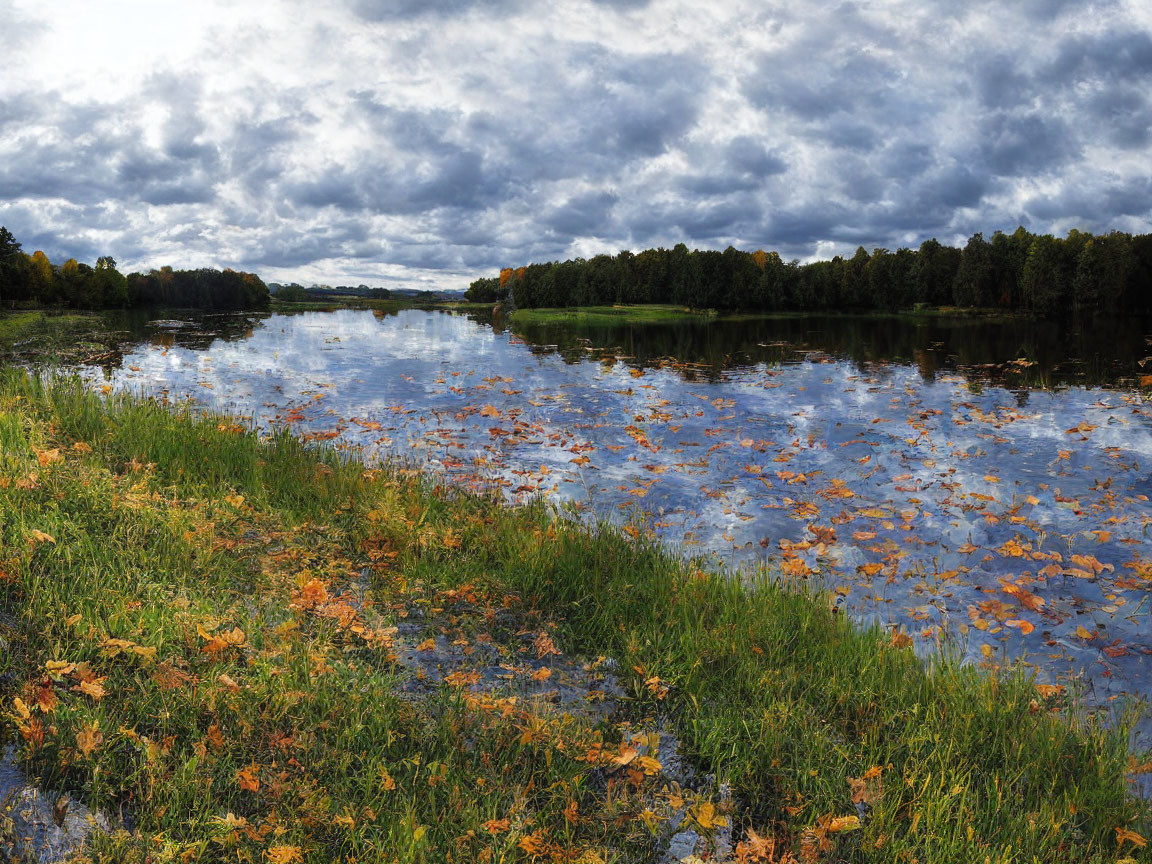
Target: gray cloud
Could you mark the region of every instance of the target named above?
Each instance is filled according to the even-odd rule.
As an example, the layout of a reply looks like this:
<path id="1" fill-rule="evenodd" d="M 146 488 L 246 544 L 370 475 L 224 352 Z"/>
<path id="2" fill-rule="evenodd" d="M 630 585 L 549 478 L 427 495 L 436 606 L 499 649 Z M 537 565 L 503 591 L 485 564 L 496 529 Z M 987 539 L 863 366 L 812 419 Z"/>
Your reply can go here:
<path id="1" fill-rule="evenodd" d="M 411 278 L 454 285 L 502 265 L 657 244 L 778 248 L 788 257 L 874 245 L 892 248 L 934 235 L 948 241 L 1024 218 L 1034 230 L 1152 228 L 1146 152 L 1152 142 L 1152 20 L 1129 0 L 1102 0 L 1087 7 L 1064 0 L 1025 0 L 1017 5 L 882 0 L 865 11 L 840 0 L 795 4 L 724 0 L 704 13 L 684 0 L 331 0 L 318 4 L 273 0 L 259 17 L 226 0 L 203 0 L 201 18 L 212 25 L 181 40 L 182 55 L 133 36 L 131 57 L 78 56 L 71 71 L 56 68 L 101 34 L 71 31 L 67 10 L 48 18 L 29 0 L 0 0 L 0 15 L 21 25 L 0 30 L 0 54 L 23 57 L 0 84 L 0 217 L 27 245 L 58 255 L 114 254 L 128 266 L 216 263 L 261 268 L 277 279 Z M 50 63 L 27 45 L 66 43 L 74 47 Z"/>

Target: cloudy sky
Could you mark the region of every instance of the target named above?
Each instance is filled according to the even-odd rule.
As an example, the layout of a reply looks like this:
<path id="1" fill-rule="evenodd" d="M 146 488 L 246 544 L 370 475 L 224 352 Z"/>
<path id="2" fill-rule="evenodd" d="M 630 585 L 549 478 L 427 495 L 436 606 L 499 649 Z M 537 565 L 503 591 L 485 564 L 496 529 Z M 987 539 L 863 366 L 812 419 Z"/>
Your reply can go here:
<path id="1" fill-rule="evenodd" d="M 946 242 L 1023 223 L 1032 230 L 1152 230 L 1152 5 L 1144 0 L 965 0 L 877 0 L 871 3 L 749 0 L 169 0 L 0 0 L 0 219 L 25 245 L 57 260 L 113 254 L 124 269 L 210 265 L 254 269 L 267 279 L 459 288 L 501 266 L 684 242 L 695 248 L 770 248 L 801 260 L 865 247 L 913 245 L 933 235 Z"/>

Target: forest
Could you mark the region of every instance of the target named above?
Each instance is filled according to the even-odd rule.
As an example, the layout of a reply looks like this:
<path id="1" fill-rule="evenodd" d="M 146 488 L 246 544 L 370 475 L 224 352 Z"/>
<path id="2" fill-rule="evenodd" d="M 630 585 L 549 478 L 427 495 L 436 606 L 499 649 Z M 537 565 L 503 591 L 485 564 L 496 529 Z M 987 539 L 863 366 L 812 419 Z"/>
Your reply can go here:
<path id="1" fill-rule="evenodd" d="M 1065 238 L 1032 234 L 1022 227 L 1010 234 L 998 231 L 988 240 L 978 232 L 960 249 L 930 239 L 915 249 L 858 248 L 853 256 L 806 263 L 783 260 L 777 252 L 688 250 L 685 245 L 577 259 L 501 270 L 499 277 L 473 281 L 465 296 L 473 302 L 511 302 L 518 308 L 580 307 L 613 304 L 675 304 L 697 309 L 757 311 L 892 311 L 945 306 L 1030 312 L 1047 318 L 1074 314 L 1145 314 L 1152 311 L 1152 235 L 1131 235 L 1119 232 L 1098 235 L 1072 230 Z"/>
<path id="2" fill-rule="evenodd" d="M 79 309 L 102 309 L 140 307 L 162 307 L 231 310 L 268 308 L 270 300 L 268 288 L 257 274 L 207 268 L 177 271 L 168 266 L 146 273 L 121 274 L 111 256 L 100 256 L 93 266 L 70 259 L 56 266 L 41 250 L 28 255 L 7 228 L 0 227 L 0 303 L 5 307 L 65 307 Z"/>

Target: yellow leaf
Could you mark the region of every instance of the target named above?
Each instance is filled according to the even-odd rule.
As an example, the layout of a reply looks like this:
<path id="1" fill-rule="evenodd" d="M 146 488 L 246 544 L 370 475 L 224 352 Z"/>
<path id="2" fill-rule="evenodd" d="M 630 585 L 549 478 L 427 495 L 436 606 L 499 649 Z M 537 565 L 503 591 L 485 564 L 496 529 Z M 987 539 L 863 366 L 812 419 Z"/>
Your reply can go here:
<path id="1" fill-rule="evenodd" d="M 224 497 L 224 500 L 231 506 L 236 509 L 240 509 L 243 505 L 245 501 L 245 497 L 241 495 L 229 495 Z"/>
<path id="2" fill-rule="evenodd" d="M 282 845 L 271 847 L 266 851 L 265 856 L 271 864 L 296 864 L 303 860 L 301 847 L 295 846 Z"/>
<path id="3" fill-rule="evenodd" d="M 716 813 L 715 805 L 710 802 L 704 802 L 692 808 L 689 812 L 692 820 L 703 830 L 710 831 L 718 827 L 723 827 L 727 825 L 727 821 L 726 817 L 721 816 Z"/>
<path id="4" fill-rule="evenodd" d="M 100 682 L 104 679 L 97 680 L 88 680 L 82 681 L 73 689 L 80 692 L 98 702 L 106 696 L 106 691 Z"/>
<path id="5" fill-rule="evenodd" d="M 29 532 L 33 543 L 56 543 L 55 539 L 50 535 L 36 529 L 33 529 Z"/>
<path id="6" fill-rule="evenodd" d="M 91 727 L 83 727 L 76 733 L 76 740 L 78 749 L 86 756 L 90 756 L 99 747 L 103 740 L 102 734 L 99 730 L 99 723 L 95 721 Z"/>
<path id="7" fill-rule="evenodd" d="M 1130 843 L 1139 848 L 1144 848 L 1147 844 L 1147 840 L 1142 836 L 1136 832 L 1125 828 L 1117 827 L 1116 829 L 1118 847 L 1123 847 L 1124 843 Z"/>
<path id="8" fill-rule="evenodd" d="M 648 756 L 638 756 L 634 761 L 634 766 L 640 769 L 648 776 L 652 776 L 660 772 L 662 766 L 658 760 Z"/>
<path id="9" fill-rule="evenodd" d="M 29 709 L 22 699 L 18 697 L 14 697 L 13 702 L 13 707 L 20 718 L 24 720 L 30 719 L 31 713 Z"/>
<path id="10" fill-rule="evenodd" d="M 48 676 L 55 680 L 59 681 L 63 676 L 72 672 L 75 668 L 74 664 L 61 661 L 48 661 L 45 665 L 45 670 Z"/>
<path id="11" fill-rule="evenodd" d="M 838 833 L 858 830 L 861 826 L 859 817 L 855 815 L 836 817 L 829 822 L 828 829 L 828 833 Z"/>
<path id="12" fill-rule="evenodd" d="M 396 783 L 384 766 L 381 765 L 378 770 L 379 775 L 381 782 L 381 788 L 385 791 L 392 791 L 396 789 Z"/>
<path id="13" fill-rule="evenodd" d="M 1093 633 L 1081 625 L 1077 627 L 1075 632 L 1078 637 L 1086 640 L 1090 640 L 1094 638 Z"/>
<path id="14" fill-rule="evenodd" d="M 417 646 L 417 651 L 426 652 L 432 651 L 436 648 L 435 638 L 428 638 Z"/>

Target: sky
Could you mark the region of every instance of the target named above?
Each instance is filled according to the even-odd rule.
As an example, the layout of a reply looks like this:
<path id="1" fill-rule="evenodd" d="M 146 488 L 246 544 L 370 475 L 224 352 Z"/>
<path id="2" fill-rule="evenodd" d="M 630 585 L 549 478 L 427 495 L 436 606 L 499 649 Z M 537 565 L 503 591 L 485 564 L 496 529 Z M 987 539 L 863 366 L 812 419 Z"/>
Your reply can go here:
<path id="1" fill-rule="evenodd" d="M 915 246 L 931 236 L 956 245 L 976 231 L 1152 231 L 1152 5 L 1144 0 L 965 0 L 879 0 L 869 3 L 750 0 L 260 0 L 0 0 L 0 219 L 30 251 L 42 248 L 54 262 L 112 254 L 124 272 L 166 265 L 253 269 L 269 281 L 457 289 L 504 266 L 685 243 L 691 248 L 764 248 L 801 261 L 879 247 Z"/>

